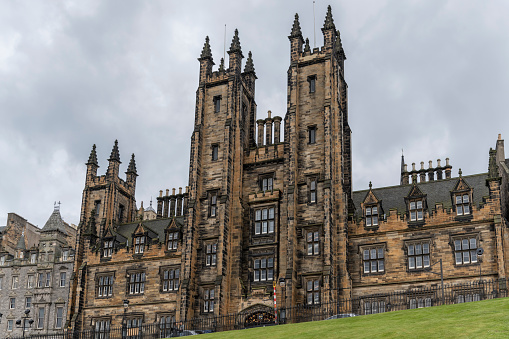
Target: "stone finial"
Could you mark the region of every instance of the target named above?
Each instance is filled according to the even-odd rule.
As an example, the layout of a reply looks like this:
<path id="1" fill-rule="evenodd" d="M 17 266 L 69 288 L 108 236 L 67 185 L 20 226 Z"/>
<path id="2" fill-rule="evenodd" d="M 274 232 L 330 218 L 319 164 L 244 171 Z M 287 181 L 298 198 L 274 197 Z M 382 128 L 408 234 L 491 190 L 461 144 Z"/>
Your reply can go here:
<path id="1" fill-rule="evenodd" d="M 109 161 L 116 161 L 120 162 L 120 158 L 118 146 L 118 140 L 115 140 L 114 145 L 112 151 L 110 155 Z"/>
<path id="2" fill-rule="evenodd" d="M 308 37 L 307 39 L 306 37 L 304 50 L 305 54 L 307 52 L 311 52 L 309 41 Z"/>
<path id="3" fill-rule="evenodd" d="M 462 178 L 462 171 L 460 167 L 458 173 L 460 178 L 461 176 Z"/>
<path id="4" fill-rule="evenodd" d="M 335 29 L 334 21 L 332 15 L 331 6 L 329 5 L 328 7 L 326 16 L 323 28 L 323 30 Z"/>
<path id="5" fill-rule="evenodd" d="M 255 70 L 253 61 L 252 57 L 252 53 L 250 50 L 248 53 L 248 59 L 247 59 L 244 71 L 246 73 L 255 73 Z"/>
<path id="6" fill-rule="evenodd" d="M 94 165 L 98 166 L 97 156 L 96 151 L 96 145 L 94 144 L 91 151 L 87 164 L 88 165 Z"/>
<path id="7" fill-rule="evenodd" d="M 238 29 L 235 29 L 234 36 L 229 50 L 228 53 L 233 53 L 238 52 L 242 54 L 240 42 L 238 34 Z"/>
<path id="8" fill-rule="evenodd" d="M 224 58 L 221 58 L 219 68 L 218 70 L 221 72 L 224 72 L 225 71 L 224 62 Z"/>
<path id="9" fill-rule="evenodd" d="M 131 159 L 128 166 L 126 174 L 127 173 L 131 173 L 137 175 L 137 171 L 135 161 L 135 157 L 134 152 L 131 157 Z"/>
<path id="10" fill-rule="evenodd" d="M 294 22 L 292 28 L 291 35 L 290 33 L 290 38 L 302 37 L 302 35 L 299 20 L 299 16 L 296 12 Z"/>
<path id="11" fill-rule="evenodd" d="M 372 183 L 370 180 L 369 184 L 369 188 L 371 191 L 372 187 Z"/>
<path id="12" fill-rule="evenodd" d="M 206 37 L 203 49 L 200 56 L 199 60 L 203 60 L 208 59 L 212 61 L 212 55 L 210 46 L 209 42 L 209 38 L 207 35 Z"/>

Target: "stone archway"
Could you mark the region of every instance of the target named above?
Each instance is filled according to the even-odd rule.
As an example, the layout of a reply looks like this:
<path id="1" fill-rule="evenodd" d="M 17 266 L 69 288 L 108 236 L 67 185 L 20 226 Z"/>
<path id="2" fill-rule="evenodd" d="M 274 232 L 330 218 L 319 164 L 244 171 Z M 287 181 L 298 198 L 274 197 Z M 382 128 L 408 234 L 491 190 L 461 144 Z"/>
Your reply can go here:
<path id="1" fill-rule="evenodd" d="M 250 307 L 242 311 L 241 313 L 243 320 L 243 324 L 245 328 L 256 327 L 261 326 L 274 325 L 275 321 L 274 308 L 261 304 L 257 304 Z"/>

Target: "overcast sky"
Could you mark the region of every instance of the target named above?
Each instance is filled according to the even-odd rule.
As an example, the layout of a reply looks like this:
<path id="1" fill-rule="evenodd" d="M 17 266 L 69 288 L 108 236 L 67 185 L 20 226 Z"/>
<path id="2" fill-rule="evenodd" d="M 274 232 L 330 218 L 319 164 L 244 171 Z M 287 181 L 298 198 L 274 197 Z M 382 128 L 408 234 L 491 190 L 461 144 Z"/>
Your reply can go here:
<path id="1" fill-rule="evenodd" d="M 93 143 L 97 145 L 100 174 L 104 174 L 114 141 L 118 139 L 123 173 L 127 167 L 131 153 L 135 153 L 138 172 L 136 200 L 147 206 L 152 196 L 154 200 L 159 190 L 187 185 L 190 140 L 194 119 L 195 92 L 198 84 L 199 58 L 205 37 L 209 35 L 216 69 L 223 54 L 225 25 L 227 50 L 237 27 L 244 56 L 251 49 L 257 74 L 256 93 L 258 117 L 265 118 L 269 108 L 276 115 L 284 116 L 286 107 L 286 74 L 289 64 L 289 36 L 295 13 L 299 13 L 303 35 L 313 43 L 313 0 L 287 1 L 264 0 L 236 1 L 95 1 L 0 1 L 0 225 L 5 225 L 7 213 L 14 212 L 42 227 L 52 212 L 54 201 L 61 201 L 61 213 L 67 222 L 78 224 L 87 160 Z M 494 147 L 498 133 L 509 136 L 508 94 L 509 90 L 509 1 L 435 0 L 410 1 L 372 0 L 354 0 L 332 1 L 316 0 L 316 46 L 324 44 L 321 31 L 328 3 L 332 5 L 334 21 L 339 30 L 347 57 L 345 71 L 349 89 L 349 117 L 352 130 L 354 190 L 366 189 L 370 180 L 377 187 L 399 184 L 400 156 L 403 148 L 407 163 L 450 158 L 454 176 L 461 167 L 465 175 L 487 171 L 489 147 Z"/>

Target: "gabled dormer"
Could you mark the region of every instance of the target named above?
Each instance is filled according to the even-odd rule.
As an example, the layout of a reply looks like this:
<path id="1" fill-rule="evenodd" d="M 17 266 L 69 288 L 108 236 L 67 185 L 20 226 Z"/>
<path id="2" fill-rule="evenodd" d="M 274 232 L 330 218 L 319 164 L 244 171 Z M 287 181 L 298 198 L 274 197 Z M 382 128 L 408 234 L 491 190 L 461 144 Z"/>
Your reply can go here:
<path id="1" fill-rule="evenodd" d="M 149 245 L 152 239 L 157 238 L 157 234 L 141 222 L 139 222 L 132 235 L 133 255 L 138 256 L 142 256 L 145 252 Z"/>
<path id="2" fill-rule="evenodd" d="M 116 238 L 118 234 L 110 227 L 108 227 L 104 233 L 103 236 L 102 240 L 101 255 L 101 260 L 106 259 L 104 260 L 109 260 L 112 256 L 115 248 L 117 247 L 118 243 L 117 239 Z"/>
<path id="3" fill-rule="evenodd" d="M 416 226 L 420 226 L 424 224 L 425 220 L 425 212 L 427 209 L 427 196 L 421 190 L 418 185 L 414 182 L 409 192 L 405 198 L 405 203 L 407 210 L 407 218 L 409 225 Z"/>
<path id="4" fill-rule="evenodd" d="M 177 224 L 175 219 L 174 217 L 168 226 L 165 230 L 165 241 L 166 247 L 165 247 L 167 252 L 174 252 L 178 250 L 178 247 L 181 242 L 182 234 L 181 230 Z"/>
<path id="5" fill-rule="evenodd" d="M 472 218 L 472 202 L 473 190 L 470 185 L 466 182 L 462 176 L 462 172 L 459 168 L 459 177 L 451 193 L 451 197 L 453 209 L 456 215 L 456 220 L 462 220 L 466 219 L 468 220 Z"/>
<path id="6" fill-rule="evenodd" d="M 380 220 L 380 216 L 383 215 L 381 201 L 372 190 L 372 184 L 370 181 L 369 186 L 369 190 L 366 195 L 366 196 L 361 204 L 362 209 L 364 218 L 364 223 L 365 227 L 371 229 L 378 228 Z"/>

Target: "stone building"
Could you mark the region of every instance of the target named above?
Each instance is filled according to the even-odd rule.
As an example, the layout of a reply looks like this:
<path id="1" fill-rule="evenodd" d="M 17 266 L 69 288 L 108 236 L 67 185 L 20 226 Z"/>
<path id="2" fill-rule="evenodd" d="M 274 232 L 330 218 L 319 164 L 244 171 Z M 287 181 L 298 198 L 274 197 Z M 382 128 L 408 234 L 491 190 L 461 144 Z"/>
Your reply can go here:
<path id="1" fill-rule="evenodd" d="M 237 29 L 230 45 L 228 69 L 223 58 L 215 71 L 208 36 L 199 59 L 200 67 L 190 154 L 189 181 L 186 189 L 159 191 L 155 221 L 144 217 L 144 211 L 136 210 L 135 191 L 137 173 L 133 154 L 126 172 L 126 180 L 119 178 L 120 159 L 117 141 L 112 150 L 106 175 L 97 176 L 98 162 L 94 145 L 88 161 L 70 306 L 70 326 L 79 329 L 93 327 L 100 332 L 125 321 L 128 327 L 155 322 L 166 324 L 198 317 L 207 318 L 231 313 L 262 314 L 270 320 L 273 315 L 273 290 L 283 307 L 305 304 L 311 306 L 354 297 L 372 298 L 377 293 L 436 284 L 438 277 L 423 270 L 442 258 L 448 282 L 471 280 L 478 277 L 481 264 L 484 277 L 506 278 L 507 232 L 507 180 L 509 172 L 503 151 L 503 140 L 497 141 L 497 150 L 490 152 L 488 173 L 453 178 L 450 165 L 408 170 L 403 160 L 400 185 L 352 193 L 351 132 L 348 122 L 347 84 L 344 78 L 345 53 L 329 6 L 322 29 L 324 46 L 311 49 L 308 39 L 303 39 L 297 14 L 290 35 L 290 66 L 288 70 L 288 101 L 284 119 L 269 111 L 265 119 L 257 119 L 255 92 L 256 73 L 251 52 L 242 68 L 243 54 Z M 473 251 L 481 247 L 485 250 L 482 262 Z"/>
<path id="2" fill-rule="evenodd" d="M 10 246 L 2 246 L 0 250 L 0 313 L 2 313 L 2 327 L 5 331 L 6 337 L 18 337 L 22 335 L 22 327 L 25 326 L 25 332 L 32 335 L 52 333 L 63 329 L 66 322 L 70 279 L 73 271 L 74 251 L 74 241 L 76 237 L 76 229 L 62 221 L 58 204 L 43 228 L 39 229 L 26 222 L 13 250 Z M 9 243 L 6 237 L 12 233 L 8 229 L 3 236 L 2 243 Z M 12 212 L 8 218 L 8 227 L 14 227 L 14 223 L 10 223 Z M 29 310 L 28 317 L 25 317 L 25 310 Z M 25 220 L 16 215 L 17 220 Z M 19 325 L 15 324 L 17 320 L 21 321 Z M 34 320 L 32 324 L 28 324 L 30 320 Z M 32 238 L 28 237 L 24 234 L 29 234 Z"/>

